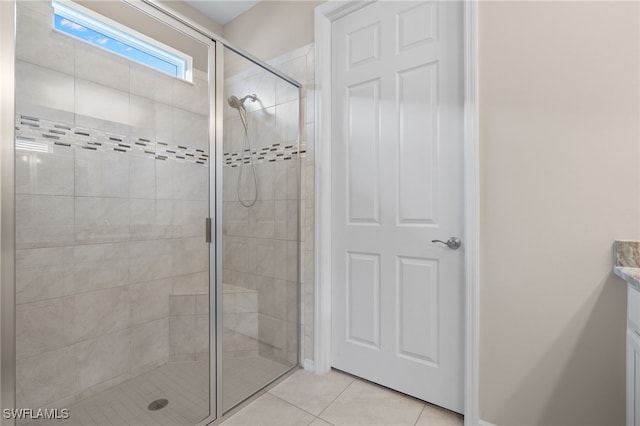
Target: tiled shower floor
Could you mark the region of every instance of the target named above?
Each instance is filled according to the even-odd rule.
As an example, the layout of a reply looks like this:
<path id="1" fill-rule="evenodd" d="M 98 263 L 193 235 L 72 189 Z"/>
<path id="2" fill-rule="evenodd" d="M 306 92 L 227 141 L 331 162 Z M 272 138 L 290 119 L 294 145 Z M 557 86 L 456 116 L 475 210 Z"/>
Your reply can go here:
<path id="1" fill-rule="evenodd" d="M 37 421 L 29 424 L 40 426 L 101 426 L 106 425 L 123 426 L 162 425 L 183 426 L 194 425 L 206 417 L 209 411 L 209 384 L 208 361 L 187 363 L 173 363 L 167 364 L 69 406 L 70 418 L 66 420 Z M 236 359 L 224 359 L 224 406 L 229 407 L 241 401 L 280 375 L 287 371 L 290 367 L 259 356 L 250 358 Z M 170 404 L 158 411 L 149 411 L 147 407 L 151 401 L 162 398 L 168 399 Z"/>

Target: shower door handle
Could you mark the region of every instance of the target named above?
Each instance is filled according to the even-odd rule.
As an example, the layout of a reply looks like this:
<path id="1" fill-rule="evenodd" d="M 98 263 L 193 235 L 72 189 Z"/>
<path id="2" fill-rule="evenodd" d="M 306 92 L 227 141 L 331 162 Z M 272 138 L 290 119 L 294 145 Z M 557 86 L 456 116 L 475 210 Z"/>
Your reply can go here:
<path id="1" fill-rule="evenodd" d="M 211 243 L 212 242 L 211 227 L 211 218 L 209 217 L 208 216 L 205 220 L 205 238 L 207 243 Z"/>
<path id="2" fill-rule="evenodd" d="M 461 247 L 461 240 L 456 237 L 452 237 L 446 241 L 437 240 L 433 240 L 430 242 L 435 243 L 441 243 L 447 246 L 449 249 L 456 250 Z"/>

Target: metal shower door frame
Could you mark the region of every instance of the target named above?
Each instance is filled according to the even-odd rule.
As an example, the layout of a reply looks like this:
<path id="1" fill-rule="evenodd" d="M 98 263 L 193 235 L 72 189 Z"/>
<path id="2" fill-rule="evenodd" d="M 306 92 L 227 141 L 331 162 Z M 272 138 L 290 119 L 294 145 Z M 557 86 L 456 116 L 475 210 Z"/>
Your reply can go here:
<path id="1" fill-rule="evenodd" d="M 0 222 L 0 275 L 0 400 L 1 408 L 15 407 L 15 389 L 16 385 L 15 368 L 16 359 L 15 322 L 15 182 L 14 167 L 15 155 L 14 151 L 15 131 L 15 77 L 16 3 L 0 1 Z M 0 425 L 15 425 L 15 420 L 0 417 Z"/>

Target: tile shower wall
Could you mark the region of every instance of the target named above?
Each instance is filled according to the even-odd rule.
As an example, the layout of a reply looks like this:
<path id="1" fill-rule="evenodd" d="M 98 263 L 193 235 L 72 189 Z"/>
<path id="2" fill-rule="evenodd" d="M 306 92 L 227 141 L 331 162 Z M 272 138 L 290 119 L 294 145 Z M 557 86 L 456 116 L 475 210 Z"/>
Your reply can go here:
<path id="1" fill-rule="evenodd" d="M 207 76 L 197 70 L 194 85 L 167 77 L 53 31 L 50 3 L 26 2 L 18 4 L 16 83 L 17 114 L 16 185 L 16 285 L 17 407 L 37 407 L 67 404 L 170 361 L 192 361 L 207 355 L 207 320 L 201 301 L 208 292 L 208 246 L 203 239 L 204 219 L 208 213 Z"/>
<path id="2" fill-rule="evenodd" d="M 224 282 L 236 286 L 258 290 L 258 343 L 260 355 L 295 362 L 298 338 L 303 346 L 303 359 L 313 360 L 313 240 L 314 118 L 313 101 L 314 49 L 309 45 L 269 61 L 270 64 L 303 84 L 301 101 L 303 130 L 299 149 L 294 143 L 297 129 L 298 91 L 289 84 L 262 70 L 250 69 L 225 79 L 225 96 L 255 93 L 260 99 L 259 103 L 246 102 L 252 147 L 257 154 L 255 159 L 258 182 L 258 200 L 252 208 L 243 208 L 237 200 L 236 188 L 239 167 L 238 154 L 242 149 L 243 128 L 237 112 L 225 105 L 224 229 L 226 240 L 224 247 Z M 297 250 L 300 243 L 301 310 L 301 336 L 295 336 L 299 305 L 296 299 Z M 226 347 L 233 347 L 231 336 L 234 331 L 233 318 L 225 316 Z M 245 185 L 240 189 L 244 199 L 250 199 L 251 194 Z M 301 225 L 299 233 L 297 218 L 299 208 Z M 301 162 L 284 160 L 293 154 L 292 160 L 299 158 Z M 296 185 L 301 177 L 300 196 Z"/>

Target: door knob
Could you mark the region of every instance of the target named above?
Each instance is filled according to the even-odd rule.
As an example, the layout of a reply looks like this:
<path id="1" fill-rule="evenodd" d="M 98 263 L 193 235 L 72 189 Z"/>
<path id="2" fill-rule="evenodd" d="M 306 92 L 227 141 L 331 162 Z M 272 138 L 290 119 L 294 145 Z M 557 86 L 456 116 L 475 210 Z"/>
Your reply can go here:
<path id="1" fill-rule="evenodd" d="M 449 249 L 456 250 L 461 247 L 461 240 L 456 237 L 452 237 L 446 241 L 436 240 L 432 240 L 432 243 L 441 243 L 446 245 Z"/>

